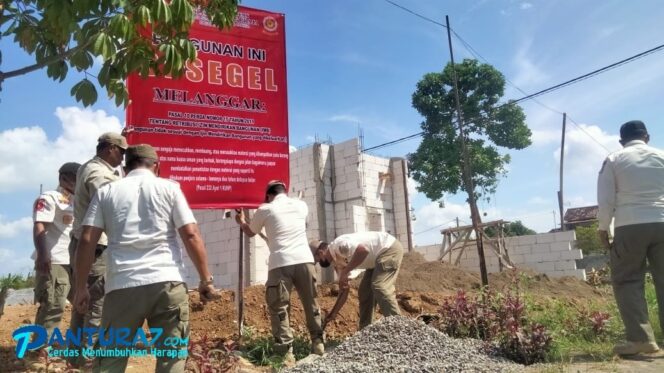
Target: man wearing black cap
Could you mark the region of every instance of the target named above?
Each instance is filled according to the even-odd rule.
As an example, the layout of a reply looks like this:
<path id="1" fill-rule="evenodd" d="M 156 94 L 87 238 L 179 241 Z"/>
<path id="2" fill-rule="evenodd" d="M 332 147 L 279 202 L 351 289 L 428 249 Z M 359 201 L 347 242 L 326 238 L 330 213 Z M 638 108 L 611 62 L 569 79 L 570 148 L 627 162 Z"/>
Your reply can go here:
<path id="1" fill-rule="evenodd" d="M 121 164 L 128 145 L 124 136 L 110 131 L 99 136 L 96 148 L 96 155 L 90 160 L 82 165 L 78 172 L 75 192 L 74 211 L 74 223 L 72 231 L 72 237 L 69 247 L 70 258 L 74 261 L 76 250 L 81 234 L 81 223 L 92 199 L 99 188 L 106 184 L 121 178 L 118 168 Z M 75 310 L 72 311 L 70 328 L 75 334 L 82 328 L 99 328 L 101 321 L 101 314 L 104 297 L 104 282 L 105 262 L 103 253 L 107 245 L 106 235 L 102 234 L 96 246 L 95 261 L 90 272 L 86 276 L 91 298 L 89 305 L 89 309 L 85 312 L 80 313 Z M 81 353 L 78 357 L 69 358 L 70 363 L 75 366 L 80 366 L 84 361 Z M 76 269 L 72 268 L 73 274 L 76 275 Z M 93 339 L 97 338 L 95 333 Z"/>
<path id="2" fill-rule="evenodd" d="M 599 231 L 600 240 L 605 248 L 610 251 L 611 275 L 615 298 L 625 327 L 626 341 L 614 347 L 614 352 L 619 355 L 632 355 L 640 353 L 650 353 L 659 351 L 648 316 L 648 310 L 644 292 L 645 273 L 648 265 L 655 285 L 659 307 L 660 325 L 664 327 L 664 151 L 648 146 L 649 135 L 643 121 L 629 121 L 620 127 L 620 143 L 625 148 L 608 156 L 603 164 L 598 177 Z M 613 244 L 609 239 L 609 230 L 613 219 L 615 230 Z"/>
<path id="3" fill-rule="evenodd" d="M 168 350 L 168 354 L 157 355 L 156 372 L 184 372 L 189 332 L 189 309 L 187 289 L 184 283 L 182 253 L 177 238 L 179 234 L 190 258 L 199 273 L 200 279 L 198 290 L 203 300 L 217 298 L 207 266 L 205 248 L 192 212 L 178 184 L 169 180 L 157 177 L 159 168 L 158 157 L 155 149 L 146 143 L 128 147 L 126 154 L 126 178 L 101 187 L 95 196 L 82 223 L 83 228 L 77 254 L 76 292 L 75 307 L 80 311 L 85 311 L 91 299 L 84 276 L 89 271 L 94 259 L 95 246 L 103 230 L 108 234 L 106 285 L 106 293 L 102 315 L 102 328 L 104 335 L 100 337 L 99 344 L 112 351 L 116 346 L 112 343 L 106 346 L 101 341 L 113 340 L 111 333 L 121 328 L 129 328 L 132 334 L 142 327 L 146 320 L 150 328 L 161 328 L 163 334 L 153 337 L 152 344 Z M 128 357 L 104 357 L 97 360 L 99 370 L 103 372 L 125 372 Z M 165 341 L 176 340 L 183 344 L 174 346 Z"/>
<path id="4" fill-rule="evenodd" d="M 292 350 L 293 334 L 289 324 L 290 294 L 294 286 L 302 302 L 308 329 L 312 343 L 312 352 L 319 355 L 324 354 L 323 333 L 320 312 L 317 301 L 315 269 L 313 256 L 309 248 L 306 233 L 306 218 L 308 214 L 308 207 L 303 201 L 287 197 L 286 186 L 282 181 L 275 180 L 268 183 L 265 195 L 265 203 L 259 206 L 249 225 L 245 219 L 243 212 L 236 214 L 236 220 L 244 233 L 251 237 L 260 233 L 265 228 L 270 255 L 268 261 L 268 276 L 265 295 L 271 319 L 272 333 L 275 340 L 275 351 L 283 355 L 287 363 L 295 362 Z"/>
<path id="5" fill-rule="evenodd" d="M 71 283 L 70 259 L 68 249 L 73 219 L 73 195 L 76 182 L 76 175 L 80 164 L 73 162 L 69 162 L 62 165 L 59 170 L 59 185 L 57 190 L 45 192 L 36 200 L 33 210 L 33 240 L 36 249 L 32 257 L 35 261 L 36 278 L 35 295 L 35 303 L 39 304 L 34 324 L 40 325 L 47 329 L 49 335 L 60 323 L 64 310 Z"/>

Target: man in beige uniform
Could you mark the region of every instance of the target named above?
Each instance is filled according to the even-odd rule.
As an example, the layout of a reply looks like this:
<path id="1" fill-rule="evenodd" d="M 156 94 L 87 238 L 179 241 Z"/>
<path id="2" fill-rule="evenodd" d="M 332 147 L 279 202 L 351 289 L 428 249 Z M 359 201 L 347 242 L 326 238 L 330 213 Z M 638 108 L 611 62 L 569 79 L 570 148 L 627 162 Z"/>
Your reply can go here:
<path id="1" fill-rule="evenodd" d="M 360 328 L 364 328 L 373 322 L 375 303 L 379 305 L 381 313 L 386 317 L 400 314 L 395 291 L 395 283 L 404 253 L 402 246 L 396 238 L 385 232 L 359 232 L 339 236 L 329 244 L 317 240 L 310 242 L 310 247 L 314 254 L 315 259 L 323 268 L 333 264 L 339 278 L 339 286 L 342 291 L 337 304 L 326 319 L 326 323 L 334 319 L 341 308 L 347 297 L 349 274 L 354 269 L 365 269 L 358 291 L 360 311 Z"/>
<path id="2" fill-rule="evenodd" d="M 244 216 L 241 212 L 235 217 L 244 233 L 251 237 L 260 233 L 265 228 L 270 253 L 268 261 L 268 278 L 266 284 L 266 300 L 270 313 L 272 332 L 275 342 L 275 352 L 284 355 L 288 362 L 294 361 L 292 350 L 293 334 L 289 324 L 290 294 L 294 286 L 302 302 L 312 345 L 312 352 L 320 355 L 324 354 L 323 335 L 320 313 L 317 301 L 316 281 L 313 255 L 308 247 L 306 235 L 306 218 L 308 214 L 308 207 L 303 201 L 286 196 L 286 185 L 280 181 L 271 181 L 266 188 L 265 203 L 260 206 L 249 224 L 245 221 Z"/>
<path id="3" fill-rule="evenodd" d="M 124 136 L 115 133 L 109 132 L 101 135 L 98 139 L 95 157 L 82 165 L 78 171 L 74 202 L 74 223 L 71 242 L 69 246 L 70 258 L 74 261 L 77 246 L 80 239 L 82 229 L 81 224 L 90 203 L 95 194 L 100 187 L 113 181 L 119 180 L 121 176 L 117 168 L 121 165 L 125 151 L 128 145 Z M 87 283 L 91 298 L 87 312 L 72 311 L 70 329 L 75 333 L 81 328 L 99 328 L 101 320 L 101 314 L 104 298 L 104 282 L 105 262 L 103 253 L 107 245 L 107 236 L 102 233 L 96 247 L 94 263 L 87 277 Z M 73 365 L 78 366 L 83 360 L 74 357 L 69 360 Z M 77 271 L 74 267 L 72 274 L 76 275 Z"/>
<path id="4" fill-rule="evenodd" d="M 146 320 L 150 328 L 160 328 L 164 331 L 157 341 L 150 341 L 158 348 L 171 350 L 173 356 L 157 356 L 156 372 L 184 372 L 188 342 L 174 346 L 161 343 L 166 340 L 189 341 L 189 309 L 187 289 L 183 281 L 184 267 L 181 250 L 177 239 L 179 235 L 200 276 L 199 292 L 203 300 L 216 297 L 207 263 L 205 248 L 192 212 L 178 184 L 169 180 L 157 177 L 159 168 L 157 152 L 150 145 L 141 144 L 128 147 L 126 157 L 127 176 L 121 180 L 101 187 L 94 198 L 82 223 L 83 227 L 77 260 L 77 273 L 75 306 L 84 311 L 91 299 L 86 282 L 78 276 L 87 273 L 94 259 L 95 244 L 104 230 L 108 236 L 106 283 L 106 295 L 102 316 L 102 328 L 107 334 L 112 329 L 129 328 L 132 333 L 141 328 Z M 102 372 L 125 372 L 128 357 L 104 357 L 97 360 L 96 368 Z M 117 346 L 111 345 L 104 348 L 112 349 Z"/>
<path id="5" fill-rule="evenodd" d="M 59 185 L 57 190 L 43 193 L 35 202 L 33 216 L 34 225 L 33 230 L 33 237 L 35 248 L 34 258 L 36 273 L 35 302 L 39 304 L 34 324 L 40 325 L 47 329 L 49 335 L 60 323 L 64 310 L 67 296 L 71 286 L 71 272 L 68 248 L 73 220 L 73 194 L 76 182 L 76 176 L 80 163 L 69 162 L 61 166 L 59 170 Z"/>
<path id="6" fill-rule="evenodd" d="M 648 263 L 655 286 L 659 308 L 660 327 L 664 327 L 664 151 L 648 146 L 650 138 L 643 121 L 630 121 L 621 126 L 620 131 L 622 150 L 610 154 L 605 160 L 598 177 L 599 231 L 600 238 L 605 248 L 610 251 L 611 278 L 617 305 L 625 326 L 626 342 L 615 346 L 614 353 L 621 355 L 655 352 L 659 350 L 649 319 L 644 289 L 645 275 Z M 609 241 L 609 226 L 614 219 L 615 236 L 612 245 Z"/>

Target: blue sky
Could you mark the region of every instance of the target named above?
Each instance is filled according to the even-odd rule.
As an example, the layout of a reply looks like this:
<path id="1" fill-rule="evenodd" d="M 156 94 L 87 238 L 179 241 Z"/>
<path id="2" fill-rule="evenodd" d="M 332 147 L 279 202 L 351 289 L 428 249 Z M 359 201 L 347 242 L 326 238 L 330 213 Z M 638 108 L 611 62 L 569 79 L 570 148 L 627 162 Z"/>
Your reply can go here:
<path id="1" fill-rule="evenodd" d="M 317 138 L 339 142 L 357 135 L 359 126 L 363 129 L 366 148 L 417 132 L 422 119 L 409 103 L 416 83 L 425 73 L 441 70 L 449 58 L 444 28 L 420 19 L 381 0 L 351 1 L 245 1 L 243 5 L 286 13 L 289 104 L 291 146 L 305 146 Z M 453 29 L 512 82 L 527 92 L 533 92 L 664 43 L 660 30 L 664 9 L 659 1 L 497 1 L 394 1 L 441 23 L 450 14 Z M 105 130 L 119 130 L 124 122 L 124 111 L 102 97 L 92 109 L 84 109 L 69 96 L 70 87 L 84 76 L 73 71 L 63 84 L 48 79 L 44 70 L 3 82 L 0 98 L 0 273 L 29 271 L 31 264 L 31 205 L 42 183 L 46 190 L 56 185 L 58 165 L 68 160 L 84 161 L 92 155 L 95 137 Z M 596 173 L 608 151 L 618 150 L 617 134 L 620 123 L 639 118 L 648 125 L 654 146 L 664 147 L 664 127 L 660 122 L 664 84 L 664 53 L 657 53 L 537 99 L 557 111 L 565 111 L 578 125 L 568 124 L 565 163 L 565 207 L 595 204 Z M 533 146 L 513 153 L 507 177 L 501 180 L 497 194 L 488 202 L 479 203 L 487 218 L 519 219 L 540 232 L 553 228 L 557 213 L 558 167 L 561 115 L 531 101 L 522 104 L 533 135 Z M 437 228 L 458 216 L 462 222 L 470 220 L 462 196 L 445 196 L 445 209 L 419 194 L 412 196 L 416 219 L 414 226 L 416 244 L 440 242 Z M 0 39 L 4 71 L 31 64 L 31 58 L 15 47 L 9 38 Z M 375 151 L 375 155 L 402 156 L 415 150 L 420 140 L 415 139 Z M 457 40 L 453 40 L 457 60 L 471 56 Z M 508 84 L 505 98 L 517 98 L 523 95 Z"/>

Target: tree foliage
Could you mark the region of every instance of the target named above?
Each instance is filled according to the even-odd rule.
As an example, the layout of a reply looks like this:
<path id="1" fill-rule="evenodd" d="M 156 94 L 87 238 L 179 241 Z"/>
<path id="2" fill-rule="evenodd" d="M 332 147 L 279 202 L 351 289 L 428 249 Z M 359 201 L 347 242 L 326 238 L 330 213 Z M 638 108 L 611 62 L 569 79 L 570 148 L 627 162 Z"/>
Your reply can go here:
<path id="1" fill-rule="evenodd" d="M 604 252 L 601 242 L 597 233 L 598 227 L 598 222 L 594 222 L 591 226 L 578 226 L 575 228 L 576 238 L 576 248 L 581 249 L 584 254 L 589 254 L 595 252 Z"/>
<path id="2" fill-rule="evenodd" d="M 196 59 L 196 50 L 188 38 L 188 32 L 194 20 L 196 10 L 201 9 L 211 22 L 220 29 L 233 26 L 238 0 L 0 0 L 0 37 L 11 37 L 22 49 L 35 58 L 34 64 L 9 71 L 0 71 L 0 86 L 4 80 L 45 68 L 48 77 L 61 82 L 66 78 L 71 68 L 82 73 L 83 79 L 72 87 L 70 94 L 87 107 L 97 101 L 97 92 L 92 80 L 97 80 L 117 105 L 129 103 L 124 79 L 135 71 L 146 77 L 152 71 L 158 76 L 169 75 L 179 78 L 184 72 L 186 61 Z M 88 73 L 96 57 L 102 60 L 102 66 L 97 76 Z M 0 51 L 0 68 L 2 65 L 2 55 Z"/>
<path id="3" fill-rule="evenodd" d="M 504 93 L 505 79 L 501 73 L 491 66 L 471 59 L 466 59 L 461 63 L 455 64 L 467 147 L 471 165 L 471 176 L 475 187 L 474 194 L 479 197 L 486 197 L 495 192 L 499 178 L 506 173 L 506 166 L 510 161 L 509 155 L 501 153 L 498 147 L 513 149 L 523 149 L 531 144 L 531 132 L 526 125 L 524 112 L 517 104 L 497 105 Z M 423 139 L 416 152 L 409 155 L 409 165 L 412 176 L 419 184 L 418 189 L 432 200 L 440 199 L 444 193 L 455 194 L 462 190 L 469 191 L 463 181 L 463 159 L 457 122 L 452 65 L 448 64 L 441 73 L 427 73 L 419 83 L 412 97 L 412 105 L 425 119 L 421 124 Z"/>
<path id="4" fill-rule="evenodd" d="M 503 234 L 505 237 L 533 235 L 537 232 L 527 227 L 519 220 L 512 222 L 508 223 L 503 226 Z M 492 227 L 487 227 L 484 232 L 490 237 L 496 237 L 498 232 Z"/>

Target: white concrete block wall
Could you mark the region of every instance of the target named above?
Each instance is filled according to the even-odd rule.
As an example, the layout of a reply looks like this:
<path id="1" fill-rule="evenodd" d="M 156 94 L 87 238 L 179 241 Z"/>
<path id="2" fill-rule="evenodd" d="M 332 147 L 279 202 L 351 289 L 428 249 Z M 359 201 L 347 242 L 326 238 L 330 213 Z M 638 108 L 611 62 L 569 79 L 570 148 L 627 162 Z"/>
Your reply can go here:
<path id="1" fill-rule="evenodd" d="M 585 270 L 576 268 L 576 259 L 582 259 L 582 252 L 574 247 L 575 236 L 574 231 L 551 233 L 506 238 L 505 241 L 509 257 L 517 268 L 528 268 L 552 277 L 573 276 L 585 280 Z M 461 257 L 460 266 L 473 270 L 479 271 L 479 261 L 477 251 L 474 245 L 465 249 Z M 494 253 L 485 246 L 485 260 L 488 272 L 495 272 L 499 271 L 498 259 Z M 453 255 L 453 261 L 458 256 L 458 250 Z M 448 260 L 447 256 L 443 260 Z"/>

